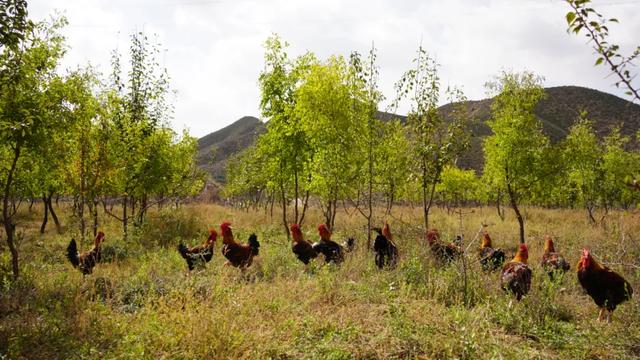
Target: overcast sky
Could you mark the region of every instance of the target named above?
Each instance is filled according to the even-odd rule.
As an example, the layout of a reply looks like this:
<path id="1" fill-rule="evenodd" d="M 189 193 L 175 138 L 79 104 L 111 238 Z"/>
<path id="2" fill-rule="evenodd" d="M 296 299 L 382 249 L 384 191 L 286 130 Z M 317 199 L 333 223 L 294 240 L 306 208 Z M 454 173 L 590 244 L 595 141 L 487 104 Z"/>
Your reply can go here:
<path id="1" fill-rule="evenodd" d="M 355 1 L 321 0 L 298 1 L 268 0 L 30 0 L 28 4 L 31 18 L 39 20 L 59 11 L 69 19 L 69 25 L 65 30 L 70 49 L 62 65 L 72 68 L 89 63 L 108 75 L 111 51 L 117 48 L 126 54 L 129 33 L 142 30 L 155 35 L 165 51 L 159 60 L 168 69 L 173 89 L 177 91 L 173 124 L 175 130 L 189 129 L 192 135 L 200 137 L 228 125 L 244 115 L 258 116 L 259 91 L 256 78 L 263 67 L 263 42 L 270 34 L 277 33 L 291 44 L 289 51 L 293 57 L 309 50 L 322 59 L 335 54 L 347 55 L 355 50 L 366 55 L 373 41 L 378 51 L 382 90 L 388 98 L 394 97 L 393 84 L 409 67 L 420 42 L 441 64 L 440 74 L 444 84 L 460 86 L 470 100 L 486 98 L 484 84 L 502 70 L 530 70 L 544 76 L 546 86 L 577 85 L 626 96 L 613 86 L 614 80 L 603 67 L 594 68 L 595 56 L 583 36 L 571 36 L 566 33 L 565 15 L 569 8 L 562 0 L 451 0 L 445 1 L 359 0 Z M 594 1 L 594 7 L 606 16 L 619 18 L 620 24 L 611 27 L 612 38 L 628 53 L 640 43 L 640 0 Z"/>

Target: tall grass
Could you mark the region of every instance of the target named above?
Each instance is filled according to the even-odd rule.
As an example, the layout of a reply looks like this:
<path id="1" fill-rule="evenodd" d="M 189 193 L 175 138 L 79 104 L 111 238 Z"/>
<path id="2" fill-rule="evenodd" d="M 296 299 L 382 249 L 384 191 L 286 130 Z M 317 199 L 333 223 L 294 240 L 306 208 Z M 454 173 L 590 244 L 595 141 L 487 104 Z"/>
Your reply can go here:
<path id="1" fill-rule="evenodd" d="M 409 358 L 461 359 L 504 358 L 575 359 L 628 359 L 640 357 L 640 316 L 639 295 L 615 311 L 612 325 L 596 322 L 597 308 L 577 283 L 573 271 L 551 282 L 538 264 L 542 251 L 542 235 L 549 233 L 555 237 L 557 249 L 575 264 L 583 246 L 589 246 L 640 291 L 640 222 L 637 213 L 617 213 L 610 216 L 605 226 L 591 227 L 581 211 L 531 208 L 527 212 L 527 234 L 534 277 L 530 294 L 519 304 L 499 289 L 499 273 L 482 273 L 476 254 L 479 240 L 468 249 L 467 299 L 465 303 L 460 261 L 444 266 L 432 257 L 424 241 L 419 209 L 399 208 L 388 218 L 400 251 L 400 263 L 395 270 L 378 271 L 366 246 L 365 222 L 354 213 L 338 215 L 334 241 L 356 234 L 357 246 L 341 266 L 313 263 L 307 270 L 294 258 L 278 217 L 272 219 L 265 211 L 245 212 L 213 205 L 190 205 L 177 210 L 150 213 L 148 222 L 125 244 L 118 224 L 106 217 L 101 220 L 114 256 L 96 267 L 93 275 L 84 277 L 67 263 L 63 253 L 74 230 L 68 227 L 66 235 L 55 235 L 53 228 L 42 237 L 37 233 L 39 214 L 20 214 L 29 220 L 21 247 L 23 275 L 16 283 L 4 275 L 0 296 L 0 356 L 12 359 L 99 358 L 151 359 L 250 358 L 296 359 Z M 244 241 L 254 231 L 262 244 L 259 257 L 245 274 L 225 265 L 217 243 L 214 257 L 205 269 L 190 272 L 174 247 L 179 241 L 192 245 L 204 241 L 207 229 L 225 220 L 233 221 L 238 240 Z M 510 257 L 517 246 L 517 224 L 511 217 L 502 222 L 493 209 L 476 208 L 465 217 L 463 233 L 467 242 L 471 241 L 482 223 L 488 223 L 495 246 L 502 247 Z M 433 218 L 444 238 L 453 238 L 459 231 L 458 217 L 436 209 Z M 303 228 L 307 239 L 316 240 L 315 226 L 323 217 L 312 209 Z M 7 264 L 6 249 L 0 252 L 0 264 Z"/>

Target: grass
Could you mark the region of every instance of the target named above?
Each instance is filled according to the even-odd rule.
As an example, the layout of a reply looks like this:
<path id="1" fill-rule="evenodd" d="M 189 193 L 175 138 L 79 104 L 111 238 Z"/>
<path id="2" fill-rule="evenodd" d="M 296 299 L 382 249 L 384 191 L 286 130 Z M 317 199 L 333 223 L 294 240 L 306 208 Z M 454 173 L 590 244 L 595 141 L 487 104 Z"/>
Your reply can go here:
<path id="1" fill-rule="evenodd" d="M 191 204 L 178 210 L 151 212 L 149 222 L 124 243 L 117 223 L 103 219 L 109 253 L 108 262 L 99 264 L 91 276 L 84 277 L 65 260 L 64 251 L 74 231 L 59 236 L 51 226 L 43 236 L 38 233 L 40 213 L 20 213 L 23 236 L 21 245 L 22 277 L 16 282 L 9 281 L 7 247 L 0 250 L 2 288 L 0 294 L 0 359 L 112 358 L 123 359 L 238 359 L 251 358 L 292 359 L 380 359 L 384 358 L 483 359 L 626 359 L 640 358 L 640 315 L 639 296 L 617 308 L 611 325 L 596 322 L 597 307 L 578 285 L 574 271 L 553 283 L 547 278 L 538 263 L 542 253 L 542 236 L 547 232 L 557 238 L 556 247 L 575 264 L 585 244 L 640 290 L 640 215 L 620 212 L 610 215 L 604 226 L 590 227 L 583 211 L 571 210 L 527 209 L 527 228 L 534 279 L 531 294 L 518 304 L 499 289 L 499 273 L 482 273 L 475 252 L 478 242 L 470 247 L 466 306 L 460 264 L 438 265 L 425 246 L 418 209 L 397 208 L 389 220 L 401 253 L 400 265 L 393 271 L 378 271 L 365 244 L 364 221 L 353 212 L 338 215 L 334 240 L 356 235 L 357 247 L 340 267 L 315 262 L 306 273 L 291 251 L 278 216 L 272 218 L 263 211 L 246 212 L 214 205 Z M 245 240 L 251 232 L 256 232 L 262 245 L 259 257 L 245 275 L 233 268 L 224 267 L 219 244 L 208 268 L 188 273 L 175 247 L 180 240 L 192 245 L 203 241 L 208 228 L 217 226 L 223 220 L 232 220 L 238 238 Z M 487 222 L 495 245 L 503 248 L 511 257 L 517 246 L 517 222 L 510 216 L 503 223 L 491 208 L 474 208 L 465 218 L 464 236 L 471 241 L 483 222 Z M 446 238 L 452 238 L 459 228 L 458 217 L 437 209 L 431 218 Z M 308 239 L 316 239 L 315 225 L 321 221 L 321 214 L 312 210 L 303 229 Z M 73 224 L 66 211 L 61 211 L 64 224 Z"/>

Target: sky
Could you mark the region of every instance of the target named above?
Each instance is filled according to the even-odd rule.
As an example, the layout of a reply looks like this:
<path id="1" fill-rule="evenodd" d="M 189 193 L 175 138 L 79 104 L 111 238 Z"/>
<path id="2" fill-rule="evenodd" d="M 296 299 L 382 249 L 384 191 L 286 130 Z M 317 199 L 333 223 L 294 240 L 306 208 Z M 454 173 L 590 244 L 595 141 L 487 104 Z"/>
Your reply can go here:
<path id="1" fill-rule="evenodd" d="M 69 50 L 61 66 L 72 69 L 90 64 L 104 74 L 109 74 L 111 53 L 115 48 L 126 56 L 131 32 L 143 31 L 162 46 L 158 62 L 167 69 L 175 95 L 173 99 L 175 111 L 170 125 L 176 130 L 188 129 L 193 136 L 200 137 L 222 128 L 247 115 L 260 117 L 258 77 L 264 66 L 264 41 L 275 32 L 290 44 L 288 52 L 293 57 L 311 50 L 322 60 L 334 54 L 347 56 L 354 50 L 366 55 L 373 44 L 377 47 L 381 89 L 389 100 L 395 97 L 393 85 L 410 66 L 420 43 L 438 61 L 443 86 L 459 86 L 470 100 L 487 98 L 485 84 L 502 71 L 532 71 L 545 77 L 544 86 L 577 85 L 596 89 L 626 98 L 623 90 L 614 87 L 615 79 L 604 66 L 594 67 L 596 56 L 584 36 L 569 35 L 566 31 L 565 13 L 570 9 L 563 0 L 357 0 L 351 1 L 319 0 L 30 0 L 29 6 L 30 17 L 35 20 L 45 19 L 57 12 L 66 16 L 70 24 L 63 30 Z M 640 0 L 593 0 L 593 7 L 607 17 L 616 17 L 621 23 L 610 27 L 611 38 L 627 55 L 640 44 Z M 410 106 L 404 102 L 397 111 L 406 112 Z"/>

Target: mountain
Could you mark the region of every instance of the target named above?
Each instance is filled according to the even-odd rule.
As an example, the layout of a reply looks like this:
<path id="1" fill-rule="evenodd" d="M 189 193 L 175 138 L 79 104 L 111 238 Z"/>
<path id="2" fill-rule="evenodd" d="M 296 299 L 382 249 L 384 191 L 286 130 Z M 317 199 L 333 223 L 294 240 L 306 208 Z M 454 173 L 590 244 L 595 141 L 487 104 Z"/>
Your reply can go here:
<path id="1" fill-rule="evenodd" d="M 592 120 L 597 134 L 602 137 L 607 135 L 613 126 L 621 125 L 622 134 L 634 138 L 636 133 L 640 128 L 640 106 L 610 94 L 587 88 L 572 86 L 546 88 L 547 97 L 537 105 L 535 113 L 543 125 L 543 130 L 554 143 L 565 137 L 569 129 L 582 110 L 588 111 L 588 118 Z M 198 165 L 207 170 L 217 181 L 224 182 L 224 172 L 225 160 L 231 155 L 245 148 L 253 142 L 258 135 L 266 131 L 266 125 L 255 117 L 246 116 L 226 127 L 199 139 Z M 480 170 L 483 164 L 482 139 L 492 133 L 486 122 L 490 118 L 492 99 L 486 99 L 475 101 L 468 101 L 469 110 L 475 121 L 472 130 L 473 135 L 470 148 L 459 160 L 459 166 Z M 407 118 L 379 111 L 377 118 L 384 120 L 398 118 L 404 122 Z M 445 117 L 454 104 L 446 104 L 439 109 Z M 212 152 L 215 153 L 212 160 Z"/>

